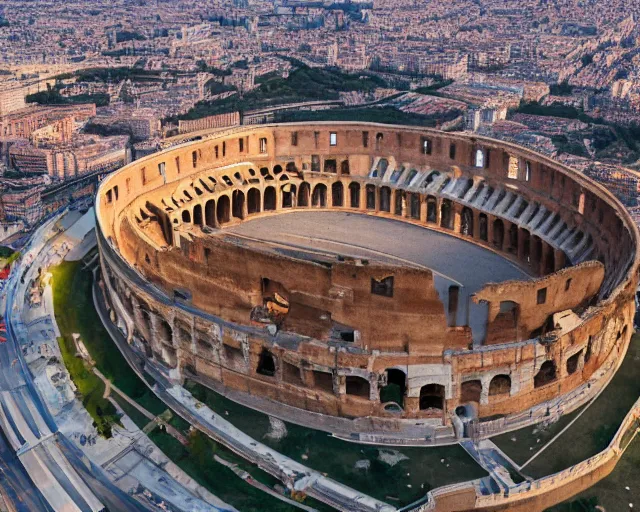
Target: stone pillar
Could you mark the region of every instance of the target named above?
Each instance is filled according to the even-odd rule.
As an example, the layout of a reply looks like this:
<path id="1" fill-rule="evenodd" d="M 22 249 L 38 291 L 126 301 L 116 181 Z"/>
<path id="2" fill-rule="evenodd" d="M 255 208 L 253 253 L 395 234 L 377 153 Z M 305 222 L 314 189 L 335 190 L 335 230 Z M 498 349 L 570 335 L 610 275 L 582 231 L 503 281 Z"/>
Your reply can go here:
<path id="1" fill-rule="evenodd" d="M 426 196 L 421 195 L 420 198 L 420 221 L 423 223 L 427 223 L 427 203 Z"/>
<path id="2" fill-rule="evenodd" d="M 359 194 L 360 192 L 360 205 L 359 209 L 362 210 L 366 210 L 367 208 L 367 201 L 366 184 L 362 182 L 360 189 Z"/>
<path id="3" fill-rule="evenodd" d="M 346 395 L 346 376 L 342 375 L 338 375 L 335 371 L 333 374 L 333 390 L 335 395 L 337 396 Z"/>
<path id="4" fill-rule="evenodd" d="M 218 324 L 212 324 L 209 330 L 209 334 L 213 349 L 214 354 L 217 356 L 217 362 L 222 365 L 225 364 L 226 366 L 226 356 L 223 345 L 222 336 L 222 330 Z"/>
<path id="5" fill-rule="evenodd" d="M 370 390 L 370 394 L 369 399 L 372 401 L 377 402 L 380 400 L 380 396 L 378 382 L 379 384 L 378 375 L 372 372 L 369 376 Z"/>
<path id="6" fill-rule="evenodd" d="M 333 193 L 332 186 L 334 182 L 330 182 L 332 183 L 327 184 L 326 206 L 326 208 L 332 208 L 333 206 Z"/>
<path id="7" fill-rule="evenodd" d="M 462 206 L 455 202 L 453 202 L 454 221 L 453 226 L 453 231 L 456 233 L 460 233 L 461 229 L 461 214 Z"/>
<path id="8" fill-rule="evenodd" d="M 472 237 L 476 240 L 480 240 L 480 212 L 476 211 L 477 210 L 472 210 L 473 214 L 473 230 Z"/>
<path id="9" fill-rule="evenodd" d="M 442 211 L 442 202 L 443 202 L 442 198 L 438 197 L 436 199 L 436 223 L 439 227 L 441 225 Z"/>
<path id="10" fill-rule="evenodd" d="M 519 227 L 518 230 L 518 241 L 517 254 L 518 260 L 519 260 L 524 263 L 528 263 L 525 261 L 524 246 L 524 241 L 525 237 L 523 235 L 522 231 Z"/>
<path id="11" fill-rule="evenodd" d="M 248 217 L 248 194 L 245 194 L 245 198 L 243 202 L 242 212 L 241 215 L 243 220 L 247 219 Z"/>
<path id="12" fill-rule="evenodd" d="M 489 398 L 490 384 L 492 375 L 486 375 L 481 378 L 482 390 L 481 389 L 480 405 L 489 405 Z"/>

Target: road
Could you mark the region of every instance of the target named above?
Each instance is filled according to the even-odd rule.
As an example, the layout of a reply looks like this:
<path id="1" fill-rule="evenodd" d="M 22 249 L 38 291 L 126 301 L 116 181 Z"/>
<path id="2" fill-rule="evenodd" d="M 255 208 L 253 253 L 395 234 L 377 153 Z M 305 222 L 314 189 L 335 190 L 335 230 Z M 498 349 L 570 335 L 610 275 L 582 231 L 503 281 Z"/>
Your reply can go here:
<path id="1" fill-rule="evenodd" d="M 62 215 L 57 215 L 37 229 L 24 249 L 20 263 L 14 267 L 5 287 L 4 307 L 7 336 L 7 342 L 0 345 L 0 425 L 9 443 L 0 452 L 3 462 L 8 469 L 5 473 L 8 488 L 19 489 L 16 499 L 17 510 L 36 511 L 66 510 L 84 512 L 96 512 L 104 509 L 106 504 L 114 510 L 146 510 L 140 504 L 114 487 L 102 472 L 91 467 L 87 470 L 86 463 L 59 431 L 55 422 L 38 391 L 23 357 L 20 341 L 28 341 L 27 333 L 21 322 L 21 313 L 24 303 L 28 285 L 40 266 L 44 267 L 47 256 L 45 249 L 49 241 L 52 228 Z"/>

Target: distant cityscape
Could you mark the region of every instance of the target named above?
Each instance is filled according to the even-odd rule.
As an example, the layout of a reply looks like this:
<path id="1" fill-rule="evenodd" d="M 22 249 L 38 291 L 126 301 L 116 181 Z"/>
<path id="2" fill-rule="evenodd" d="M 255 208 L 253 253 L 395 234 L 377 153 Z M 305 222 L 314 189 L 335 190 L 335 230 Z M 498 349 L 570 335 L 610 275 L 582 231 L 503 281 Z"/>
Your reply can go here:
<path id="1" fill-rule="evenodd" d="M 0 17 L 0 511 L 275 512 L 410 512 L 480 510 L 620 512 L 639 502 L 640 416 L 637 325 L 640 206 L 640 0 L 1 0 Z"/>
<path id="2" fill-rule="evenodd" d="M 639 188 L 637 173 L 640 145 L 640 56 L 637 51 L 639 5 L 633 0 L 609 2 L 605 10 L 596 2 L 485 1 L 419 2 L 415 0 L 346 1 L 342 2 L 233 0 L 204 2 L 172 1 L 39 2 L 36 10 L 31 2 L 7 1 L 1 6 L 0 51 L 0 186 L 4 191 L 0 205 L 0 238 L 15 236 L 72 198 L 91 190 L 89 175 L 98 176 L 170 143 L 171 137 L 214 127 L 296 120 L 336 119 L 356 113 L 376 121 L 435 126 L 448 130 L 468 130 L 522 144 L 557 158 L 608 185 L 635 213 Z"/>

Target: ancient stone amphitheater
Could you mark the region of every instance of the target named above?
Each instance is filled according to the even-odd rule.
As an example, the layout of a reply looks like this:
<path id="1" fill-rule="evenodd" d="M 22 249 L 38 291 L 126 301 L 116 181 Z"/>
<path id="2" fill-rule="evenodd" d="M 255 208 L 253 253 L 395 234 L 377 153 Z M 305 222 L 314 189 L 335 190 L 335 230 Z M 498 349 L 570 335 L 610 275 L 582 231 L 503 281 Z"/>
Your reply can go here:
<path id="1" fill-rule="evenodd" d="M 471 135 L 423 129 L 359 123 L 317 123 L 248 127 L 215 133 L 134 162 L 102 181 L 96 203 L 99 245 L 109 301 L 130 342 L 147 361 L 176 381 L 191 378 L 254 408 L 354 440 L 403 444 L 438 444 L 505 431 L 576 409 L 609 381 L 627 347 L 632 332 L 638 265 L 636 226 L 610 192 L 564 166 L 522 147 Z"/>

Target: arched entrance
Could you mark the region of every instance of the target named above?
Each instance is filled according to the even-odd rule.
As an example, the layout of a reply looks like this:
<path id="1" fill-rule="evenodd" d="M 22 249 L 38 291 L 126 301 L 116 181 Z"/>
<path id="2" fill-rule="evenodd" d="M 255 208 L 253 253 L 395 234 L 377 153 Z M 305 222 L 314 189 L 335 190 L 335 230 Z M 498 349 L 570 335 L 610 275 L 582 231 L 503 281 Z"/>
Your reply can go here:
<path id="1" fill-rule="evenodd" d="M 260 191 L 256 188 L 252 188 L 248 191 L 247 196 L 248 210 L 248 214 L 260 213 L 261 209 L 260 200 Z"/>
<path id="2" fill-rule="evenodd" d="M 276 210 L 276 192 L 274 186 L 268 186 L 264 191 L 264 211 L 272 211 Z"/>
<path id="3" fill-rule="evenodd" d="M 332 206 L 336 207 L 340 207 L 344 206 L 344 188 L 342 182 L 336 182 L 332 184 Z"/>
<path id="4" fill-rule="evenodd" d="M 217 209 L 216 208 L 218 223 L 223 224 L 230 222 L 231 216 L 231 206 L 229 196 L 223 195 L 218 198 Z"/>
<path id="5" fill-rule="evenodd" d="M 406 389 L 406 375 L 404 371 L 397 369 L 386 369 L 387 377 L 387 385 L 380 389 L 380 400 L 382 404 L 392 402 L 397 404 L 402 408 L 404 408 L 404 401 Z"/>
<path id="6" fill-rule="evenodd" d="M 421 387 L 420 393 L 419 404 L 420 410 L 444 410 L 445 394 L 445 390 L 444 386 L 437 384 L 429 384 Z"/>

